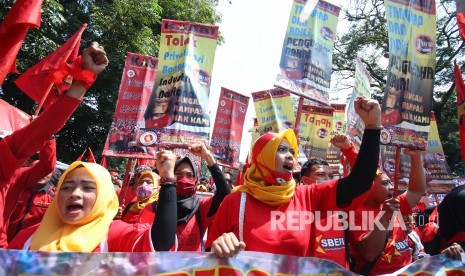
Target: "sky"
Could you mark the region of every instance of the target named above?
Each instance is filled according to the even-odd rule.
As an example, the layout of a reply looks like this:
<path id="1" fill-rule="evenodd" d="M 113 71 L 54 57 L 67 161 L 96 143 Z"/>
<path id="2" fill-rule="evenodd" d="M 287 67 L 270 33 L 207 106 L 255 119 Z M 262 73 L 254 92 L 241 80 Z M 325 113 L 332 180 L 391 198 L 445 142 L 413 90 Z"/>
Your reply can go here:
<path id="1" fill-rule="evenodd" d="M 272 88 L 279 69 L 279 63 L 283 41 L 293 1 L 289 0 L 231 0 L 231 5 L 225 0 L 220 0 L 220 4 L 217 9 L 222 15 L 222 21 L 219 25 L 219 29 L 225 40 L 224 44 L 217 47 L 215 57 L 210 94 L 211 117 L 215 117 L 221 86 L 250 97 L 251 93 Z M 253 101 L 250 100 L 242 137 L 242 146 L 239 161 L 244 162 L 250 148 L 251 135 L 248 131 L 252 128 L 255 115 Z M 211 127 L 214 127 L 214 120 Z"/>

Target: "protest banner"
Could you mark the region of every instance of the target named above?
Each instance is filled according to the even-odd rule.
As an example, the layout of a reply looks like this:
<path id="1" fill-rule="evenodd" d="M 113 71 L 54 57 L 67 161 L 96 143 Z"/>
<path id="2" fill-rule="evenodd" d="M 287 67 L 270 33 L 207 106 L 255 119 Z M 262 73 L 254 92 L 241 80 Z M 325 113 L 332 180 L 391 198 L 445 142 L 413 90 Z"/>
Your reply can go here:
<path id="1" fill-rule="evenodd" d="M 330 83 L 332 70 L 332 55 L 340 8 L 322 0 L 318 1 L 314 9 L 310 10 L 306 4 L 307 0 L 294 0 L 283 44 L 281 58 L 279 66 L 281 73 L 277 75 L 277 80 L 275 86 L 294 92 L 298 95 L 301 94 L 307 95 L 312 100 L 327 105 L 329 104 Z"/>
<path id="2" fill-rule="evenodd" d="M 347 114 L 346 132 L 349 138 L 354 145 L 356 149 L 360 148 L 361 141 L 365 125 L 364 124 L 360 117 L 356 114 L 354 106 L 354 101 L 360 96 L 367 98 L 371 98 L 370 89 L 371 82 L 371 78 L 369 73 L 358 56 L 357 56 L 355 60 L 355 81 L 350 101 L 349 102 Z"/>
<path id="3" fill-rule="evenodd" d="M 138 145 L 147 146 L 157 146 L 161 145 L 172 148 L 185 147 L 194 142 L 201 142 L 206 144 L 209 138 L 210 128 L 210 119 L 208 105 L 214 59 L 218 35 L 218 27 L 183 21 L 163 20 L 160 40 L 159 61 L 156 79 L 144 116 L 144 123 L 141 127 L 138 136 Z"/>
<path id="4" fill-rule="evenodd" d="M 300 145 L 307 158 L 319 158 L 325 160 L 327 155 L 327 151 L 330 138 L 330 132 L 332 125 L 334 109 L 329 107 L 323 107 L 303 105 L 301 115 L 299 134 Z"/>
<path id="5" fill-rule="evenodd" d="M 330 133 L 330 137 L 333 137 L 335 135 L 344 133 L 345 114 L 345 110 L 346 104 L 331 104 L 331 106 L 334 110 L 333 115 L 332 125 Z M 340 162 L 341 151 L 330 143 L 329 144 L 327 152 L 326 160 L 330 165 L 339 166 Z"/>
<path id="6" fill-rule="evenodd" d="M 215 156 L 218 163 L 222 165 L 226 165 L 235 168 L 239 168 L 239 157 L 244 123 L 249 101 L 249 97 L 240 94 L 231 90 L 222 87 L 221 89 L 214 127 L 210 143 L 211 151 Z"/>
<path id="7" fill-rule="evenodd" d="M 145 110 L 149 100 L 150 95 L 154 86 L 155 78 L 157 70 L 158 59 L 155 57 L 131 53 L 127 53 L 125 65 L 121 81 L 117 104 L 112 122 L 103 151 L 103 156 L 138 158 L 154 158 L 156 148 L 140 145 L 137 139 L 150 139 L 150 136 L 138 136 L 139 128 L 143 123 Z"/>
<path id="8" fill-rule="evenodd" d="M 187 276 L 194 275 L 198 276 L 207 275 L 261 275 L 265 276 L 274 275 L 319 275 L 324 276 L 335 275 L 342 276 L 357 275 L 331 261 L 317 258 L 289 256 L 258 252 L 241 252 L 233 258 L 219 258 L 210 253 L 190 252 L 104 253 L 83 253 L 32 251 L 8 250 L 0 250 L 0 275 L 153 275 L 176 276 L 182 275 Z M 413 275 L 463 275 L 464 266 L 462 261 L 452 259 L 443 254 L 421 259 L 391 274 L 404 276 Z M 465 253 L 462 253 L 462 259 L 465 259 Z"/>
<path id="9" fill-rule="evenodd" d="M 295 117 L 294 110 L 290 94 L 288 91 L 278 88 L 262 91 L 252 93 L 258 124 L 258 128 L 260 135 L 262 135 L 268 132 L 278 132 L 290 128 L 294 128 L 295 122 Z"/>
<path id="10" fill-rule="evenodd" d="M 382 130 L 381 139 L 383 144 L 405 148 L 420 149 L 426 149 L 431 115 L 436 61 L 436 9 L 434 0 L 419 1 L 413 0 L 385 0 L 385 5 L 389 42 L 389 61 L 386 86 L 382 110 L 382 124 L 386 127 Z"/>

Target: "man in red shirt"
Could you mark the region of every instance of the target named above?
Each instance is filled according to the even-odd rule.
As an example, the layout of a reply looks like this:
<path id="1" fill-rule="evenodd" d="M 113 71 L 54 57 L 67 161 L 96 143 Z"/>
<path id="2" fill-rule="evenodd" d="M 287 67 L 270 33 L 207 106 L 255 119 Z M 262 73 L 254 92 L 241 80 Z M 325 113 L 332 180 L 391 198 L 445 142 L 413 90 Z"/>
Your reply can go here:
<path id="1" fill-rule="evenodd" d="M 375 275 L 392 273 L 411 263 L 412 259 L 406 229 L 403 218 L 398 216 L 408 216 L 425 193 L 426 189 L 426 180 L 422 162 L 422 151 L 404 149 L 404 153 L 411 157 L 411 172 L 407 191 L 393 199 L 393 182 L 386 174 L 378 170 L 374 182 L 374 186 L 364 205 L 356 211 L 353 225 L 349 232 L 351 252 L 355 262 L 354 272 L 365 275 Z M 347 137 L 338 135 L 333 138 L 331 142 L 340 149 L 351 165 L 352 165 L 357 154 L 354 148 L 348 141 Z M 366 218 L 371 218 L 377 221 L 366 222 Z M 369 230 L 364 230 L 363 225 L 368 225 Z"/>
<path id="2" fill-rule="evenodd" d="M 50 137 L 59 131 L 82 101 L 87 89 L 80 81 L 75 80 L 70 89 L 62 94 L 59 99 L 30 124 L 23 128 L 14 132 L 0 141 L 0 210 L 4 210 L 4 202 L 13 173 L 24 164 L 28 157 L 37 152 Z M 90 47 L 86 48 L 82 54 L 82 69 L 92 72 L 96 76 L 104 70 L 108 64 L 108 60 L 103 49 L 97 42 L 93 42 Z M 4 226 L 4 218 L 0 215 L 0 227 Z M 1 245 L 5 241 L 0 241 Z M 0 229 L 0 232 L 4 231 Z"/>

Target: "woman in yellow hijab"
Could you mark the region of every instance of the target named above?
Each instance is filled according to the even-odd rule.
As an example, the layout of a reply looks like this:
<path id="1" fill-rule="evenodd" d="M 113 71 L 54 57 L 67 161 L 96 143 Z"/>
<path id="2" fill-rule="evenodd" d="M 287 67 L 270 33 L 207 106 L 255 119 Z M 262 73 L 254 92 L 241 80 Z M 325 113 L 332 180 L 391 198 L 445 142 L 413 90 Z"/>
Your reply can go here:
<path id="1" fill-rule="evenodd" d="M 379 105 L 376 101 L 360 98 L 355 101 L 354 105 L 357 112 L 367 126 L 363 138 L 358 159 L 350 175 L 345 178 L 332 180 L 318 185 L 301 186 L 297 187 L 292 175 L 298 152 L 298 143 L 293 130 L 288 129 L 279 133 L 267 133 L 258 138 L 253 147 L 250 166 L 245 173 L 243 185 L 236 187 L 232 193 L 224 199 L 209 230 L 206 246 L 222 258 L 232 256 L 243 249 L 250 251 L 254 251 L 297 256 L 312 256 L 314 243 L 310 241 L 312 229 L 315 225 L 314 221 L 327 216 L 329 212 L 350 208 L 353 199 L 368 191 L 375 176 L 379 151 L 380 121 L 381 113 Z"/>
<path id="2" fill-rule="evenodd" d="M 149 224 L 141 224 L 137 227 L 119 220 L 112 221 L 118 210 L 118 199 L 114 190 L 109 172 L 103 167 L 97 164 L 78 161 L 71 164 L 63 174 L 57 186 L 57 193 L 45 214 L 41 224 L 27 229 L 19 233 L 7 248 L 14 249 L 26 249 L 45 251 L 84 252 L 145 252 L 165 250 L 170 250 L 173 246 L 175 241 L 176 220 L 171 214 L 176 212 L 176 186 L 172 183 L 167 183 L 161 186 L 156 218 L 153 223 L 153 227 Z M 157 167 L 159 166 L 160 173 L 167 177 L 174 175 L 175 155 L 169 151 L 164 150 L 158 153 Z"/>

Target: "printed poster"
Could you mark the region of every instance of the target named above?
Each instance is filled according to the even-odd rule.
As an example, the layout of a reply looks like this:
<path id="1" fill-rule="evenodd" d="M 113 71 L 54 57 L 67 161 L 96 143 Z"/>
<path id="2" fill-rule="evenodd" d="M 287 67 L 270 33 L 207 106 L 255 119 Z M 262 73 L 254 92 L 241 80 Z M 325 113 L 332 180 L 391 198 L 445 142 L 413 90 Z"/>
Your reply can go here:
<path id="1" fill-rule="evenodd" d="M 309 97 L 314 101 L 322 104 L 329 105 L 330 84 L 332 69 L 332 53 L 336 36 L 336 32 L 340 8 L 322 0 L 318 1 L 317 5 L 313 10 L 309 11 L 310 5 L 306 6 L 307 0 L 294 0 L 283 44 L 281 59 L 279 65 L 280 69 L 275 86 L 291 91 L 298 95 L 303 94 Z"/>
<path id="2" fill-rule="evenodd" d="M 212 153 L 214 154 L 218 163 L 239 169 L 239 157 L 244 123 L 249 101 L 249 97 L 240 94 L 231 90 L 222 87 L 221 89 L 214 127 L 210 144 Z"/>
<path id="3" fill-rule="evenodd" d="M 138 136 L 138 143 L 144 146 L 160 146 L 174 148 L 187 146 L 194 142 L 207 143 L 210 131 L 210 121 L 208 105 L 213 66 L 218 35 L 218 26 L 204 25 L 183 21 L 163 20 L 160 46 L 158 70 L 155 83 L 144 115 L 144 121 Z"/>
<path id="4" fill-rule="evenodd" d="M 354 145 L 357 150 L 360 148 L 362 138 L 365 125 L 362 120 L 355 111 L 354 105 L 354 101 L 360 96 L 370 99 L 371 97 L 370 91 L 371 83 L 371 78 L 367 70 L 358 56 L 357 56 L 355 60 L 355 81 L 351 98 L 349 102 L 347 114 L 347 121 L 346 132 L 349 138 Z"/>
<path id="5" fill-rule="evenodd" d="M 104 146 L 103 155 L 114 157 L 147 158 L 154 158 L 155 152 L 155 148 L 142 145 L 137 139 L 140 139 L 139 130 L 144 120 L 144 115 L 155 81 L 157 71 L 158 59 L 155 57 L 131 53 L 127 53 L 125 65 L 122 76 L 118 98 L 113 120 Z"/>
<path id="6" fill-rule="evenodd" d="M 330 133 L 332 126 L 334 109 L 330 107 L 324 107 L 304 105 L 302 107 L 299 135 L 300 146 L 304 152 L 307 159 L 314 158 L 318 158 L 326 160 L 328 146 L 330 138 Z"/>
<path id="7" fill-rule="evenodd" d="M 385 0 L 385 5 L 389 42 L 389 62 L 387 76 L 387 81 L 382 109 L 382 123 L 385 128 L 382 132 L 381 139 L 383 144 L 392 145 L 404 148 L 421 149 L 426 149 L 432 108 L 432 102 L 436 61 L 436 5 L 434 0 L 419 1 L 415 0 Z"/>
<path id="8" fill-rule="evenodd" d="M 290 92 L 278 88 L 252 93 L 258 124 L 260 136 L 268 132 L 278 132 L 290 128 L 294 128 L 295 122 L 296 121 L 292 102 Z"/>

